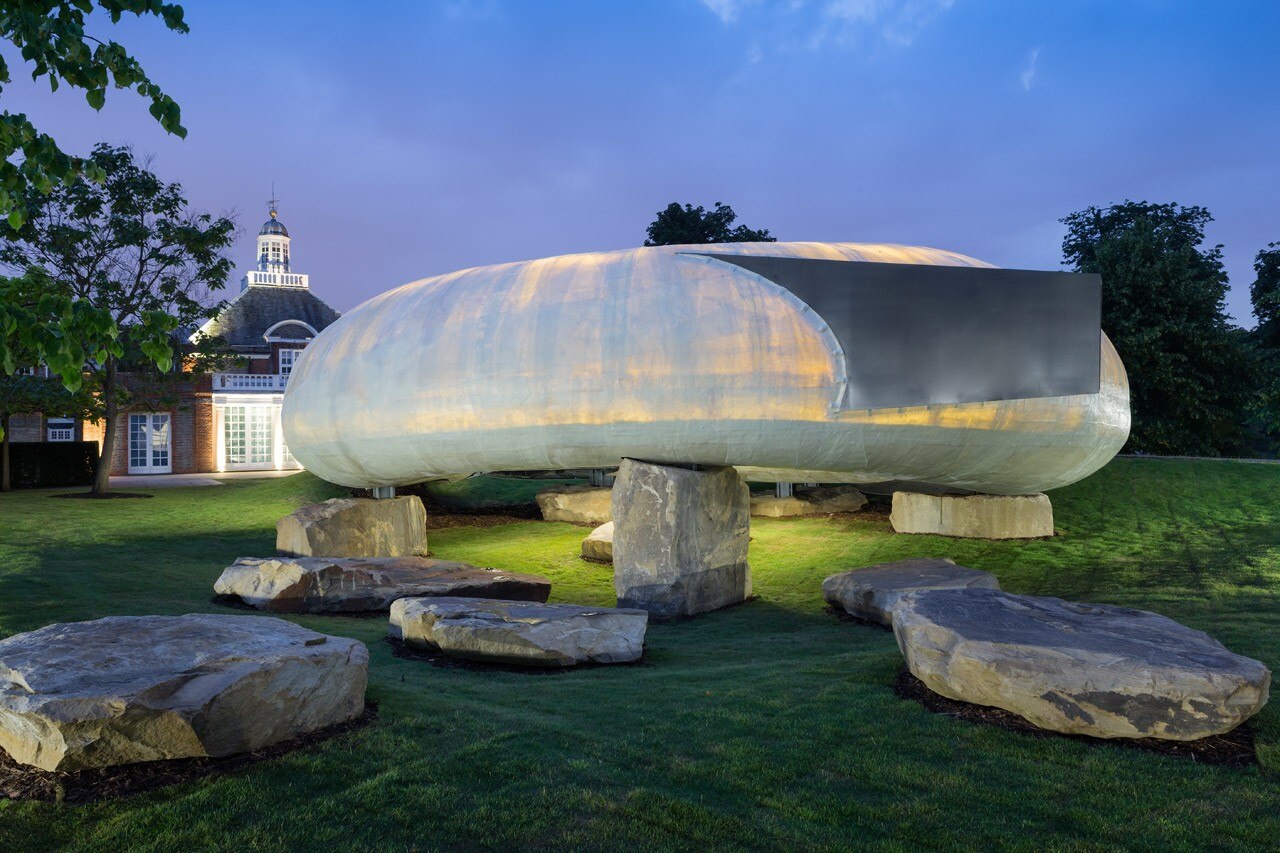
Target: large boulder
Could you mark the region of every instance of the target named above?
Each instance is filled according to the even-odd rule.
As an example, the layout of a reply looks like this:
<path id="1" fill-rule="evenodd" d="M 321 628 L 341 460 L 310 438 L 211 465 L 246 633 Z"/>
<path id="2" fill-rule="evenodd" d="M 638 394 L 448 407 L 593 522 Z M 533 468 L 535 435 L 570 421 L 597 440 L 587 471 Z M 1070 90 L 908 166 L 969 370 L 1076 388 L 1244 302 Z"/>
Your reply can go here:
<path id="1" fill-rule="evenodd" d="M 932 534 L 965 538 L 998 539 L 1048 537 L 1054 535 L 1052 507 L 1048 497 L 1043 494 L 1015 495 L 939 495 L 900 491 L 893 494 L 890 520 L 894 530 L 899 533 Z"/>
<path id="2" fill-rule="evenodd" d="M 649 614 L 641 610 L 584 607 L 579 605 L 506 602 L 469 598 L 404 598 L 392 603 L 389 633 L 406 644 L 443 653 L 448 656 L 490 662 L 532 666 L 561 667 L 583 663 L 619 663 L 637 660 L 642 654 Z"/>
<path id="3" fill-rule="evenodd" d="M 751 516 L 778 518 L 824 515 L 857 511 L 867 504 L 867 497 L 853 486 L 818 486 L 795 489 L 792 496 L 787 497 L 765 494 L 751 496 Z"/>
<path id="4" fill-rule="evenodd" d="M 932 690 L 950 699 L 1003 708 L 1047 730 L 1105 738 L 1117 737 L 1192 740 L 1229 731 L 1264 707 L 1268 696 L 1270 672 L 1261 662 L 1235 654 L 1207 635 L 1152 612 L 1114 606 L 1079 604 L 1056 599 L 1013 595 L 995 590 L 929 590 L 904 597 L 893 612 L 893 629 L 911 672 Z"/>
<path id="5" fill-rule="evenodd" d="M 323 635 L 283 620 L 268 617 L 194 614 L 185 616 L 112 617 L 89 622 L 56 624 L 0 641 L 0 745 L 16 761 L 50 771 L 66 771 L 159 760 L 246 753 L 354 718 L 363 713 L 368 657 L 366 646 L 352 639 Z"/>
<path id="6" fill-rule="evenodd" d="M 598 527 L 583 540 L 581 554 L 584 559 L 595 562 L 606 563 L 612 563 L 614 527 L 614 522 L 610 521 Z"/>
<path id="7" fill-rule="evenodd" d="M 1000 589 L 998 579 L 991 573 L 960 566 L 946 558 L 912 558 L 847 571 L 829 576 L 821 586 L 827 602 L 855 616 L 889 626 L 892 621 L 892 613 L 900 599 L 910 593 L 930 589 L 980 588 Z"/>
<path id="8" fill-rule="evenodd" d="M 462 563 L 419 557 L 341 558 L 240 558 L 223 572 L 214 585 L 215 593 L 235 596 L 256 608 L 279 613 L 318 613 L 387 610 L 395 599 L 411 596 L 462 596 L 544 602 L 550 594 L 550 581 L 540 576 L 510 573 Z"/>
<path id="9" fill-rule="evenodd" d="M 696 469 L 646 463 L 627 459 L 620 466 L 613 490 L 614 541 L 613 550 L 614 578 L 619 607 L 638 607 L 660 618 L 688 616 L 741 602 L 751 594 L 751 578 L 747 558 L 749 538 L 749 489 L 733 468 L 704 466 Z"/>
<path id="10" fill-rule="evenodd" d="M 535 500 L 545 520 L 570 523 L 598 525 L 611 520 L 611 488 L 585 485 L 554 486 L 536 494 Z"/>
<path id="11" fill-rule="evenodd" d="M 426 510 L 417 495 L 388 499 L 334 498 L 321 503 L 305 506 L 277 521 L 277 552 L 283 556 L 369 557 L 427 556 Z"/>

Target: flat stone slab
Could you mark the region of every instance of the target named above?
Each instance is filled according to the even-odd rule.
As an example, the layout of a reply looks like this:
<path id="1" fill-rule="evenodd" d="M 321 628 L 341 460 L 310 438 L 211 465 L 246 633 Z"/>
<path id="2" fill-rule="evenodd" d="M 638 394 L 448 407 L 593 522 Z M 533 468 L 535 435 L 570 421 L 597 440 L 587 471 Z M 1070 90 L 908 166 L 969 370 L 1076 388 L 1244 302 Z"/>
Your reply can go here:
<path id="1" fill-rule="evenodd" d="M 753 517 L 768 517 L 775 518 L 800 517 L 857 511 L 867 504 L 867 497 L 853 486 L 821 486 L 795 489 L 792 497 L 779 497 L 775 495 L 756 495 L 751 498 L 750 513 Z"/>
<path id="2" fill-rule="evenodd" d="M 0 641 L 0 745 L 15 761 L 50 771 L 68 771 L 158 760 L 241 754 L 356 718 L 363 712 L 368 660 L 367 647 L 355 640 L 318 633 L 272 617 L 193 614 L 184 616 L 111 617 L 88 622 L 56 624 Z"/>
<path id="3" fill-rule="evenodd" d="M 826 601 L 853 615 L 888 626 L 892 624 L 892 612 L 901 598 L 909 593 L 932 589 L 976 588 L 1000 589 L 998 579 L 991 573 L 957 565 L 948 558 L 913 558 L 851 570 L 832 575 L 824 580 L 822 588 Z"/>
<path id="4" fill-rule="evenodd" d="M 612 563 L 614 527 L 614 522 L 610 521 L 597 528 L 583 540 L 581 554 L 584 559 L 595 562 L 606 563 Z"/>
<path id="5" fill-rule="evenodd" d="M 223 572 L 213 587 L 219 595 L 233 595 L 259 609 L 280 613 L 319 613 L 387 610 L 395 599 L 412 596 L 459 596 L 544 602 L 550 594 L 550 580 L 536 575 L 510 573 L 463 563 L 419 557 L 346 558 L 240 558 Z"/>
<path id="6" fill-rule="evenodd" d="M 1050 537 L 1054 535 L 1052 506 L 1048 497 L 1043 494 L 1019 495 L 936 495 L 899 491 L 893 494 L 890 522 L 897 533 L 931 534 L 965 538 L 998 539 Z"/>
<path id="7" fill-rule="evenodd" d="M 1270 672 L 1261 662 L 1230 652 L 1214 638 L 1155 613 L 1122 607 L 1073 603 L 1054 598 L 1019 596 L 992 589 L 927 590 L 905 596 L 893 611 L 893 630 L 911 672 L 933 691 L 947 698 L 1006 709 L 1047 730 L 1105 738 L 1119 737 L 1191 740 L 1228 732 L 1260 710 L 1268 699 Z"/>
<path id="8" fill-rule="evenodd" d="M 426 510 L 417 495 L 389 499 L 337 498 L 300 508 L 277 522 L 277 551 L 282 556 L 369 557 L 427 556 Z"/>
<path id="9" fill-rule="evenodd" d="M 540 492 L 535 496 L 535 500 L 542 513 L 544 520 L 551 521 L 598 525 L 612 520 L 611 497 L 612 489 L 605 487 L 598 487 L 586 485 L 553 486 Z"/>
<path id="10" fill-rule="evenodd" d="M 473 598 L 404 598 L 392 603 L 389 634 L 409 645 L 464 659 L 540 667 L 564 667 L 582 663 L 620 663 L 638 660 L 642 654 L 649 613 L 642 610 L 587 607 L 578 605 L 505 602 Z"/>

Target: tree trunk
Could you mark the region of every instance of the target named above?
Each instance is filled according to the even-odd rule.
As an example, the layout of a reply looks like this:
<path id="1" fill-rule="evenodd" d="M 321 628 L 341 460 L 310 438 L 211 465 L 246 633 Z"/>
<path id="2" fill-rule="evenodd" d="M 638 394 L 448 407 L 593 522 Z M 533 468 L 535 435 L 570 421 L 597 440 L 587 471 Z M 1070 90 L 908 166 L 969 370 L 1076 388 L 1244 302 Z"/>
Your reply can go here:
<path id="1" fill-rule="evenodd" d="M 91 493 L 97 495 L 106 495 L 110 488 L 109 480 L 113 460 L 117 422 L 116 375 L 116 364 L 114 358 L 109 356 L 103 372 L 102 390 L 104 409 L 103 421 L 104 425 L 101 453 L 97 464 Z"/>
<path id="2" fill-rule="evenodd" d="M 6 492 L 11 490 L 10 466 L 10 413 L 0 414 L 0 428 L 3 432 L 3 438 L 0 442 L 0 492 Z"/>

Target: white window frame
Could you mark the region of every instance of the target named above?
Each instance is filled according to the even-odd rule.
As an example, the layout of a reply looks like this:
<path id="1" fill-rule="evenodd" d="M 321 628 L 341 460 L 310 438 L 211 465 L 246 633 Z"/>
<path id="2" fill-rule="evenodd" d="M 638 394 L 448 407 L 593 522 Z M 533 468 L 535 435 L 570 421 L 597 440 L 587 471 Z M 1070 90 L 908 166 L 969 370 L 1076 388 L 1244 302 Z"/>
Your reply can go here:
<path id="1" fill-rule="evenodd" d="M 75 419 L 66 417 L 51 417 L 46 420 L 46 438 L 48 442 L 71 442 L 75 440 Z"/>
<path id="2" fill-rule="evenodd" d="M 277 351 L 277 356 L 278 374 L 281 376 L 289 376 L 304 348 L 282 348 Z M 287 369 L 285 353 L 289 354 Z"/>
<path id="3" fill-rule="evenodd" d="M 126 423 L 127 434 L 128 470 L 129 474 L 151 474 L 172 473 L 172 439 L 173 419 L 171 414 L 166 412 L 152 413 L 129 413 Z M 163 446 L 156 441 L 158 431 L 163 431 Z M 135 439 L 141 439 L 141 445 L 135 444 Z"/>

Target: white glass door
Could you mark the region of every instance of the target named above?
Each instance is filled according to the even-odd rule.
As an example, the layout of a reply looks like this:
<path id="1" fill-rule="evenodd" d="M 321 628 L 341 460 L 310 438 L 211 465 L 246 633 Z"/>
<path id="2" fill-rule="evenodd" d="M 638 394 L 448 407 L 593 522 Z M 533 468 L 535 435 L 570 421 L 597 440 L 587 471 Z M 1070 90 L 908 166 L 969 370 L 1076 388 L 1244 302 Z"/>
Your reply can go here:
<path id="1" fill-rule="evenodd" d="M 155 474 L 171 472 L 171 422 L 169 413 L 162 414 L 130 414 L 128 423 L 129 437 L 129 474 Z"/>
<path id="2" fill-rule="evenodd" d="M 275 467 L 273 447 L 274 431 L 273 411 L 271 405 L 244 405 L 240 406 L 227 406 L 224 411 L 224 429 L 225 467 L 229 470 L 271 469 Z"/>

